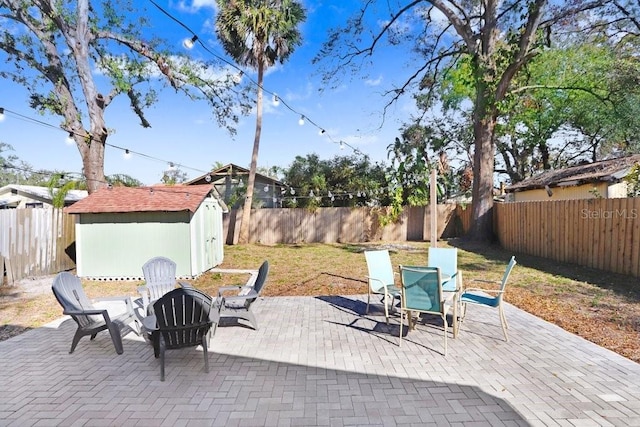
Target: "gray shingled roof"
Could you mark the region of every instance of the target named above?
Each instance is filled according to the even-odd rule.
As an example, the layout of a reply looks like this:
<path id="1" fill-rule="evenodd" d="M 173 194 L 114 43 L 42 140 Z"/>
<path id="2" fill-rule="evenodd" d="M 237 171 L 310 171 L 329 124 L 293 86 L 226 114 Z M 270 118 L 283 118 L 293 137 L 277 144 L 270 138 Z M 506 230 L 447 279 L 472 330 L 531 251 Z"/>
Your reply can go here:
<path id="1" fill-rule="evenodd" d="M 611 159 L 555 170 L 549 170 L 515 184 L 505 187 L 505 192 L 514 192 L 548 187 L 569 186 L 597 182 L 618 182 L 624 178 L 629 172 L 633 165 L 640 163 L 640 154 L 630 156 Z"/>

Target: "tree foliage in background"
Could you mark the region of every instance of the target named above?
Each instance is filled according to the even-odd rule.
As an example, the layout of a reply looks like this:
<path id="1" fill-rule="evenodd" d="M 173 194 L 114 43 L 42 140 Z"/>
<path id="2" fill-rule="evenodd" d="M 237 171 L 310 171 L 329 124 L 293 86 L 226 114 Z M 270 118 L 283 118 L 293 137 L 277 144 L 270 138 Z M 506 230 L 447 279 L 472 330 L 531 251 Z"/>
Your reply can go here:
<path id="1" fill-rule="evenodd" d="M 85 179 L 74 179 L 61 172 L 56 172 L 52 174 L 47 183 L 47 187 L 52 201 L 52 207 L 62 209 L 65 205 L 65 200 L 70 190 L 87 190 Z"/>
<path id="2" fill-rule="evenodd" d="M 0 142 L 0 187 L 11 184 L 34 185 L 40 185 L 45 183 L 46 179 L 43 174 L 33 170 L 33 167 L 27 163 L 19 159 L 16 155 L 10 154 L 3 154 L 13 150 L 12 146 L 8 144 Z"/>
<path id="3" fill-rule="evenodd" d="M 216 32 L 226 52 L 240 65 L 257 70 L 256 127 L 246 194 L 239 234 L 239 243 L 247 243 L 249 238 L 249 225 L 254 191 L 262 123 L 263 89 L 264 71 L 278 62 L 284 63 L 296 47 L 301 44 L 301 35 L 298 27 L 306 18 L 305 11 L 299 2 L 292 0 L 217 0 L 218 12 L 216 19 Z"/>
<path id="4" fill-rule="evenodd" d="M 108 184 L 115 187 L 119 186 L 126 187 L 138 187 L 143 185 L 141 181 L 126 174 L 113 174 L 108 176 L 107 175 L 107 180 Z"/>
<path id="5" fill-rule="evenodd" d="M 126 96 L 143 127 L 150 127 L 143 111 L 156 101 L 156 87 L 168 86 L 195 100 L 204 100 L 208 102 L 218 123 L 232 132 L 238 119 L 236 111 L 247 112 L 249 108 L 244 92 L 236 90 L 232 74 L 211 64 L 192 61 L 185 56 L 170 50 L 164 42 L 149 33 L 149 24 L 144 13 L 134 8 L 133 3 L 125 0 L 49 2 L 16 0 L 0 0 L 0 14 L 3 19 L 3 27 L 0 33 L 0 57 L 4 64 L 0 72 L 0 78 L 9 79 L 26 88 L 30 95 L 30 106 L 38 112 L 61 117 L 61 128 L 73 136 L 83 162 L 83 171 L 89 192 L 108 184 L 104 174 L 105 144 L 110 133 L 105 120 L 105 110 L 117 96 Z M 135 21 L 128 20 L 132 16 L 140 17 Z"/>
<path id="6" fill-rule="evenodd" d="M 391 201 L 388 191 L 388 184 L 385 165 L 376 163 L 372 164 L 367 156 L 337 156 L 329 160 L 321 160 L 317 154 L 309 154 L 305 157 L 297 156 L 289 167 L 283 170 L 282 182 L 290 188 L 283 195 L 284 200 L 283 204 L 287 207 L 313 208 L 331 206 L 335 207 L 356 206 L 388 206 Z"/>
<path id="7" fill-rule="evenodd" d="M 163 175 L 161 179 L 161 182 L 166 185 L 170 185 L 181 184 L 188 181 L 188 177 L 187 173 L 178 167 L 173 166 L 163 172 Z"/>
<path id="8" fill-rule="evenodd" d="M 437 92 L 438 82 L 465 56 L 469 58 L 469 81 L 473 91 L 472 119 L 474 136 L 472 225 L 468 237 L 477 240 L 488 240 L 492 238 L 492 217 L 494 174 L 495 132 L 500 114 L 500 104 L 504 101 L 513 80 L 528 62 L 544 49 L 548 35 L 559 21 L 567 22 L 576 18 L 581 10 L 591 10 L 607 1 L 562 1 L 549 7 L 547 0 L 514 1 L 484 0 L 479 2 L 431 0 L 407 2 L 365 2 L 360 10 L 342 27 L 332 30 L 316 61 L 324 60 L 329 63 L 325 78 L 327 82 L 334 82 L 341 71 L 351 71 L 358 75 L 365 62 L 384 46 L 411 45 L 414 53 L 405 82 L 387 92 L 389 105 L 406 93 L 413 93 L 418 89 L 424 89 L 427 95 Z"/>

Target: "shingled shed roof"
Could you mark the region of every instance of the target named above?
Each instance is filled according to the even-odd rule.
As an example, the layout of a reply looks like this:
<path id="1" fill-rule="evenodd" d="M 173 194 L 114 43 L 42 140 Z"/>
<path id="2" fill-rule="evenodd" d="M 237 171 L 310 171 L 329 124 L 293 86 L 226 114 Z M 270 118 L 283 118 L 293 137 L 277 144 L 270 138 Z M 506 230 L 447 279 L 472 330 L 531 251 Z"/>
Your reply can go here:
<path id="1" fill-rule="evenodd" d="M 123 187 L 101 188 L 84 199 L 65 209 L 65 212 L 72 214 L 91 213 L 116 213 L 139 212 L 173 212 L 186 211 L 195 212 L 203 201 L 213 190 L 211 185 L 194 185 L 188 186 L 177 185 L 173 186 Z"/>
<path id="2" fill-rule="evenodd" d="M 545 188 L 545 186 L 553 187 L 578 185 L 596 182 L 618 182 L 628 174 L 632 166 L 640 162 L 640 155 L 634 155 L 630 156 L 606 160 L 555 170 L 549 170 L 515 184 L 506 187 L 505 192 L 513 192 Z"/>

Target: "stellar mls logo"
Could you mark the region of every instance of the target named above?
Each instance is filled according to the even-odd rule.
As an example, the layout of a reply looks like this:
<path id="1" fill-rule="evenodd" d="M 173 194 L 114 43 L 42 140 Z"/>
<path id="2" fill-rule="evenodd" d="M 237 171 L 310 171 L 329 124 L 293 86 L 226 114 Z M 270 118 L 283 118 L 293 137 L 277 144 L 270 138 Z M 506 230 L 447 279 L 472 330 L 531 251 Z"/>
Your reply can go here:
<path id="1" fill-rule="evenodd" d="M 625 209 L 607 210 L 601 209 L 597 210 L 581 209 L 581 219 L 617 219 L 615 218 L 624 219 L 638 219 L 638 209 Z"/>

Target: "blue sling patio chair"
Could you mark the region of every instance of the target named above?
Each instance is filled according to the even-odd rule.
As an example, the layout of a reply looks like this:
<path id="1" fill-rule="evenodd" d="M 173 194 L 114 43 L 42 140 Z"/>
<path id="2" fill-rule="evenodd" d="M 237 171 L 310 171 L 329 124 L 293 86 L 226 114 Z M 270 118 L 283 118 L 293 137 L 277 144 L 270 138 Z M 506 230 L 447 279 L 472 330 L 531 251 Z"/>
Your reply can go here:
<path id="1" fill-rule="evenodd" d="M 469 288 L 465 289 L 460 298 L 462 306 L 462 321 L 466 314 L 467 304 L 476 304 L 498 309 L 500 319 L 505 341 L 509 341 L 507 332 L 508 326 L 503 306 L 503 299 L 507 282 L 511 272 L 516 263 L 515 256 L 512 256 L 507 266 L 501 282 L 476 279 L 476 282 L 495 284 L 499 285 L 498 289 L 491 289 Z"/>
<path id="2" fill-rule="evenodd" d="M 442 319 L 443 323 L 444 337 L 444 354 L 446 357 L 447 351 L 447 339 L 448 329 L 447 314 L 453 305 L 453 298 L 445 299 L 441 282 L 441 276 L 440 269 L 436 267 L 404 266 L 400 265 L 400 270 L 402 289 L 401 302 L 400 337 L 400 346 L 402 342 L 403 328 L 403 321 L 406 313 L 407 317 L 409 330 L 414 329 L 412 318 L 414 312 L 439 315 Z"/>
<path id="3" fill-rule="evenodd" d="M 440 268 L 443 282 L 443 287 L 445 291 L 449 291 L 460 290 L 462 286 L 462 275 L 457 266 L 457 248 L 445 248 L 429 247 L 428 254 L 428 266 Z"/>
<path id="4" fill-rule="evenodd" d="M 400 299 L 400 290 L 395 284 L 395 275 L 388 250 L 369 250 L 364 252 L 368 270 L 368 294 L 366 312 L 368 315 L 369 311 L 370 299 L 372 294 L 381 295 L 381 301 L 384 305 L 386 322 L 388 325 L 389 319 L 389 310 L 393 312 L 395 299 Z"/>

